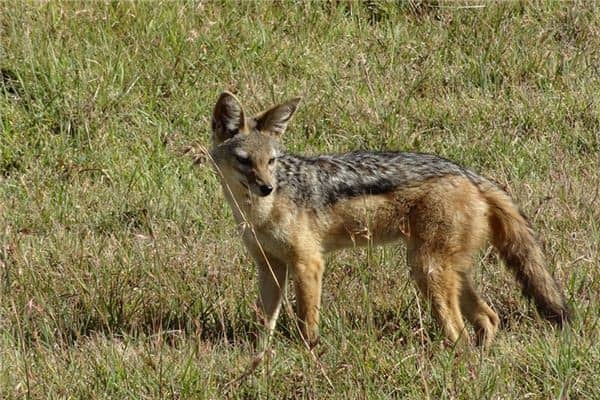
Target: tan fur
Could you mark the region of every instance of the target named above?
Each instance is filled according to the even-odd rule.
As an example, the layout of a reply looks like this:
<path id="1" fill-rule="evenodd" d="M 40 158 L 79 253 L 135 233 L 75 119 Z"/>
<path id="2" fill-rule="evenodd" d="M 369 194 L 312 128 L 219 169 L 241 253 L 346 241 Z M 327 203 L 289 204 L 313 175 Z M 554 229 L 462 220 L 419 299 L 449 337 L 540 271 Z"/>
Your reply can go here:
<path id="1" fill-rule="evenodd" d="M 272 157 L 268 135 L 281 135 L 297 103 L 297 99 L 275 107 L 250 120 L 239 121 L 239 131 L 234 135 L 244 135 L 242 145 L 227 147 L 227 130 L 236 127 L 226 118 L 244 116 L 243 110 L 233 95 L 223 94 L 216 107 L 213 124 L 214 151 L 213 156 L 225 193 L 237 223 L 242 227 L 244 243 L 257 263 L 260 291 L 259 302 L 264 323 L 269 334 L 273 331 L 289 274 L 293 277 L 296 290 L 299 325 L 302 336 L 310 346 L 317 342 L 324 256 L 327 252 L 352 246 L 387 243 L 401 239 L 406 241 L 408 265 L 418 288 L 431 304 L 433 312 L 450 342 L 468 341 L 463 317 L 474 326 L 477 343 L 487 345 L 491 343 L 499 327 L 499 317 L 474 289 L 470 276 L 474 256 L 489 238 L 524 285 L 524 292 L 535 300 L 544 315 L 550 319 L 567 319 L 566 306 L 550 274 L 545 270 L 542 255 L 529 226 L 507 195 L 488 181 L 480 185 L 461 175 L 439 176 L 376 195 L 366 195 L 344 198 L 327 207 L 309 207 L 299 204 L 280 190 L 265 196 L 257 195 L 257 188 L 274 180 L 269 161 Z M 252 165 L 247 167 L 240 165 L 239 154 L 252 156 Z"/>

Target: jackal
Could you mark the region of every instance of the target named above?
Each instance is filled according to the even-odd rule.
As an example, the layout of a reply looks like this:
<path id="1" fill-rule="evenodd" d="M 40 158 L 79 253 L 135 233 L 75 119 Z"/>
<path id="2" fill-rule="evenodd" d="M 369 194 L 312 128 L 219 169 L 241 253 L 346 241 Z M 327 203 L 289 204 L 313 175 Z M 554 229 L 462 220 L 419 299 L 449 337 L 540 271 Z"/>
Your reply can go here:
<path id="1" fill-rule="evenodd" d="M 272 333 L 279 313 L 288 275 L 293 277 L 296 291 L 298 324 L 303 340 L 311 346 L 317 342 L 324 254 L 333 250 L 360 245 L 379 244 L 404 239 L 411 274 L 424 297 L 430 302 L 433 313 L 449 342 L 468 341 L 463 316 L 475 327 L 476 343 L 488 346 L 499 328 L 499 317 L 474 289 L 470 273 L 474 257 L 488 238 L 522 286 L 523 294 L 534 301 L 541 316 L 560 326 L 569 320 L 568 308 L 561 291 L 544 265 L 543 254 L 527 219 L 504 191 L 485 178 L 448 160 L 429 154 L 402 152 L 356 152 L 308 157 L 286 154 L 279 140 L 301 99 L 295 98 L 248 119 L 239 100 L 232 93 L 224 92 L 220 96 L 213 111 L 211 156 L 236 221 L 242 228 L 243 241 L 258 266 L 259 297 L 258 303 L 268 335 Z"/>

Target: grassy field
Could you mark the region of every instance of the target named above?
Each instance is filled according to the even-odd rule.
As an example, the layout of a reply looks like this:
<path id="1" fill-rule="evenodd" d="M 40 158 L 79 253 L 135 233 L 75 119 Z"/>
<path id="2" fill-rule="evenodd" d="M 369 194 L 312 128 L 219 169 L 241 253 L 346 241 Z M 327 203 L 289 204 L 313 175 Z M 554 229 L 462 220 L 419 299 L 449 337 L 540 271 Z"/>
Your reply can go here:
<path id="1" fill-rule="evenodd" d="M 408 1 L 352 3 L 290 2 L 81 3 L 0 1 L 0 399 L 308 398 L 575 399 L 600 398 L 600 354 L 598 321 L 600 316 L 600 5 L 595 2 L 534 2 L 470 3 Z M 402 245 L 350 250 L 330 256 L 325 276 L 321 343 L 314 356 L 303 348 L 290 317 L 295 295 L 290 293 L 273 342 L 274 355 L 243 379 L 238 379 L 251 365 L 256 272 L 240 241 L 215 175 L 209 165 L 194 166 L 182 149 L 189 145 L 208 145 L 210 112 L 222 89 L 235 90 L 252 112 L 300 94 L 304 99 L 284 139 L 290 151 L 308 154 L 366 149 L 400 149 L 438 153 L 495 179 L 513 195 L 537 229 L 551 270 L 560 281 L 574 309 L 574 324 L 561 333 L 539 319 L 493 252 L 485 250 L 477 260 L 476 283 L 502 318 L 502 328 L 491 351 L 442 349 L 441 334 L 410 281 Z"/>

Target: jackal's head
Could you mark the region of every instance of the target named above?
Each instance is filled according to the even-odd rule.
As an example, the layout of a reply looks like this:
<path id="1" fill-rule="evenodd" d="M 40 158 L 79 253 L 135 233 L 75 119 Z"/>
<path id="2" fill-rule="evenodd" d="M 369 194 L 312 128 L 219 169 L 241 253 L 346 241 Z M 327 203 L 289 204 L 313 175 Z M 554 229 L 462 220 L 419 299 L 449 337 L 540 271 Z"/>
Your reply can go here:
<path id="1" fill-rule="evenodd" d="M 263 197 L 272 193 L 276 186 L 276 182 L 274 174 L 278 158 L 283 154 L 283 147 L 278 139 L 284 133 L 288 122 L 295 111 L 300 99 L 296 98 L 271 108 L 251 118 L 246 118 L 242 105 L 234 95 L 228 92 L 222 92 L 214 108 L 212 122 L 212 132 L 213 146 L 211 154 L 219 173 L 232 190 L 247 190 L 256 195 Z"/>

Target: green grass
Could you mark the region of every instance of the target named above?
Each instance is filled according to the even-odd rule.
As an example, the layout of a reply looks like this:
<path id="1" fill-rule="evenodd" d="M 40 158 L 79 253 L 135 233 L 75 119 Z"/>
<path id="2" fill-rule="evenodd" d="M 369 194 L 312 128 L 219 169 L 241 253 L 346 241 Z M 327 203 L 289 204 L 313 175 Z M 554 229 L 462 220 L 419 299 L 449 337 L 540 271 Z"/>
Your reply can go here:
<path id="1" fill-rule="evenodd" d="M 0 398 L 429 398 L 462 399 L 499 398 L 599 398 L 600 234 L 600 7 L 594 2 L 503 2 L 468 8 L 452 2 L 371 1 L 364 4 L 307 2 L 69 3 L 4 1 L 0 7 Z M 409 280 L 402 245 L 338 252 L 328 259 L 324 289 L 322 339 L 317 360 L 299 342 L 291 316 L 285 311 L 273 342 L 274 355 L 243 380 L 236 381 L 252 362 L 253 303 L 256 296 L 254 268 L 240 241 L 213 171 L 207 164 L 195 168 L 182 151 L 188 144 L 209 144 L 209 115 L 222 89 L 235 90 L 252 112 L 300 94 L 304 99 L 284 139 L 291 152 L 312 153 L 386 148 L 433 152 L 455 160 L 503 184 L 530 217 L 540 236 L 550 266 L 574 306 L 574 325 L 560 333 L 538 319 L 496 257 L 486 253 L 477 259 L 476 282 L 503 320 L 503 327 L 491 352 L 441 350 L 441 335 Z"/>

